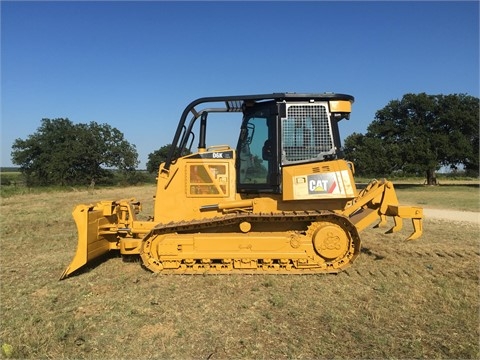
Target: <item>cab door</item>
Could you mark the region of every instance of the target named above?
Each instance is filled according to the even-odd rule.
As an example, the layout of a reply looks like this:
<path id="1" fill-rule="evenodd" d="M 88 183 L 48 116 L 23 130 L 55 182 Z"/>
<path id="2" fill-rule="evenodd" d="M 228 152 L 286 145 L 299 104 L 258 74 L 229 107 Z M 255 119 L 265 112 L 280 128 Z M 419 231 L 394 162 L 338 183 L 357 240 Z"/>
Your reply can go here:
<path id="1" fill-rule="evenodd" d="M 280 185 L 278 146 L 278 109 L 276 101 L 270 101 L 264 103 L 256 104 L 250 107 L 245 111 L 237 147 L 237 190 L 240 192 L 268 192 L 279 193 Z"/>

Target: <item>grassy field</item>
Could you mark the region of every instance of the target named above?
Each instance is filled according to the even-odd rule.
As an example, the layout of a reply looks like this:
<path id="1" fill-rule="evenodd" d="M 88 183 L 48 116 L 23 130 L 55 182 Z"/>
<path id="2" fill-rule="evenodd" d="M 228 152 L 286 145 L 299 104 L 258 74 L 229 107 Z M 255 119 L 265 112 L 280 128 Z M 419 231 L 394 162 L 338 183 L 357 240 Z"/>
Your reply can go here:
<path id="1" fill-rule="evenodd" d="M 96 358 L 109 359 L 210 359 L 250 358 L 261 359 L 294 358 L 301 359 L 324 358 L 480 358 L 479 334 L 479 226 L 474 224 L 426 219 L 423 237 L 417 241 L 402 241 L 412 231 L 409 223 L 402 232 L 388 235 L 377 229 L 364 230 L 362 254 L 348 270 L 338 275 L 215 275 L 203 276 L 157 275 L 144 270 L 138 262 L 125 262 L 119 257 L 113 256 L 82 273 L 60 282 L 58 278 L 73 257 L 76 245 L 76 229 L 70 214 L 74 204 L 136 196 L 144 205 L 144 211 L 150 214 L 154 186 L 116 189 L 17 195 L 2 199 L 0 210 L 0 273 L 1 295 L 0 345 L 3 349 L 1 357 L 60 359 Z M 462 186 L 422 187 L 397 185 L 399 197 L 403 203 L 478 211 L 479 199 L 478 187 Z"/>
<path id="2" fill-rule="evenodd" d="M 397 184 L 395 186 L 400 203 L 404 203 L 412 205 L 417 205 L 428 208 L 435 208 L 450 209 L 464 211 L 480 211 L 480 196 L 478 184 L 451 185 L 433 186 L 433 187 L 418 185 L 417 186 Z"/>

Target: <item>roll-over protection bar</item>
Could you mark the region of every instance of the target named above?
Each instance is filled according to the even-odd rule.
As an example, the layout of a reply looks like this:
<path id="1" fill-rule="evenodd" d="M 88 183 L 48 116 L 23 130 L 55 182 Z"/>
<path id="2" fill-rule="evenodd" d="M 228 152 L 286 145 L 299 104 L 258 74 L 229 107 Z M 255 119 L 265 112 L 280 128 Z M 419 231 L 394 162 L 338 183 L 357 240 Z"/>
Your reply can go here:
<path id="1" fill-rule="evenodd" d="M 204 112 L 243 112 L 245 102 L 261 102 L 270 100 L 290 102 L 291 101 L 330 101 L 341 100 L 354 102 L 354 97 L 346 94 L 328 93 L 273 93 L 271 94 L 245 95 L 205 97 L 197 99 L 188 104 L 182 114 L 175 133 L 170 150 L 169 150 L 163 170 L 168 171 L 171 165 L 182 153 L 186 146 L 188 141 L 188 134 L 190 133 L 194 123 Z M 223 107 L 206 108 L 198 111 L 194 107 L 205 103 L 224 103 Z M 190 113 L 194 116 L 187 128 L 186 124 L 187 118 Z"/>

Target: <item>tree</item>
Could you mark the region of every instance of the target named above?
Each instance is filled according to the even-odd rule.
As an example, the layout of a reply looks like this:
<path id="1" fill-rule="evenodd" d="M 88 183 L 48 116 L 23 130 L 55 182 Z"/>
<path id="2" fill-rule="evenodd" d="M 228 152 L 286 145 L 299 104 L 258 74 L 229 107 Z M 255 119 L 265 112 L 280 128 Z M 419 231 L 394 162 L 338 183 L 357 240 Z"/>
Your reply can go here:
<path id="1" fill-rule="evenodd" d="M 348 159 L 354 163 L 355 165 L 356 172 L 364 176 L 373 177 L 381 175 L 385 176 L 399 170 L 398 165 L 400 163 L 399 159 L 399 146 L 396 144 L 389 144 L 384 142 L 380 139 L 372 136 L 354 133 L 346 138 L 344 144 L 344 150 Z M 385 154 L 389 154 L 389 156 L 381 156 Z M 392 159 L 397 159 L 393 161 Z"/>
<path id="2" fill-rule="evenodd" d="M 69 185 L 101 180 L 111 174 L 106 168 L 115 168 L 124 174 L 132 172 L 138 164 L 138 155 L 134 146 L 128 143 L 121 132 L 107 124 L 98 124 L 94 122 L 87 124 L 74 124 L 68 119 L 58 118 L 60 119 L 42 119 L 41 124 L 37 131 L 26 139 L 16 139 L 12 146 L 12 162 L 20 167 L 27 180 L 27 185 Z"/>
<path id="3" fill-rule="evenodd" d="M 161 163 L 165 162 L 170 150 L 172 146 L 172 144 L 168 144 L 164 146 L 163 146 L 157 150 L 149 154 L 148 155 L 148 160 L 146 164 L 146 168 L 149 173 L 154 173 L 158 171 Z M 183 156 L 191 154 L 190 150 L 185 149 L 182 155 Z"/>
<path id="4" fill-rule="evenodd" d="M 404 95 L 402 99 L 389 102 L 384 108 L 376 112 L 375 119 L 369 126 L 365 135 L 359 134 L 353 134 L 345 140 L 345 149 L 346 157 L 356 163 L 356 167 L 369 173 L 388 175 L 395 171 L 399 171 L 410 174 L 424 173 L 428 184 L 435 184 L 435 172 L 442 166 L 449 166 L 453 167 L 461 164 L 468 170 L 478 175 L 479 125 L 479 99 L 465 94 L 439 95 L 428 95 L 424 93 Z"/>
<path id="5" fill-rule="evenodd" d="M 146 164 L 146 168 L 149 173 L 153 173 L 157 172 L 161 163 L 165 162 L 168 154 L 172 145 L 170 144 L 166 144 L 168 145 L 163 146 L 157 150 L 149 154 L 148 155 L 148 160 Z"/>

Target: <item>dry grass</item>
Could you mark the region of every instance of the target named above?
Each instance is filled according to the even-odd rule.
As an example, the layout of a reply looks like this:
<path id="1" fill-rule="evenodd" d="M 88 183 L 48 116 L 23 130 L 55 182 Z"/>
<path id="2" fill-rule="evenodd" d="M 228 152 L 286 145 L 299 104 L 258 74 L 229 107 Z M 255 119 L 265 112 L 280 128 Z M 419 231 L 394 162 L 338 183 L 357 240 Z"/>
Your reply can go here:
<path id="1" fill-rule="evenodd" d="M 0 259 L 1 301 L 0 343 L 12 345 L 13 356 L 19 358 L 185 359 L 276 358 L 479 358 L 479 229 L 477 225 L 426 220 L 424 237 L 419 241 L 407 242 L 402 240 L 411 229 L 389 236 L 373 228 L 363 233 L 363 252 L 352 267 L 338 275 L 321 276 L 313 275 L 217 275 L 201 276 L 155 275 L 145 270 L 136 262 L 127 263 L 114 256 L 79 275 L 60 282 L 58 278 L 73 256 L 76 242 L 76 231 L 70 213 L 76 203 L 136 196 L 149 204 L 155 187 L 149 187 L 105 190 L 92 194 L 81 192 L 16 196 L 2 200 L 0 217 L 1 245 Z"/>

